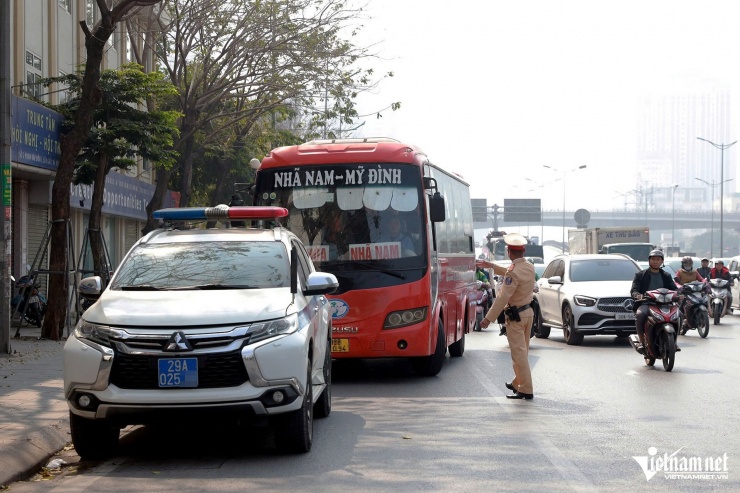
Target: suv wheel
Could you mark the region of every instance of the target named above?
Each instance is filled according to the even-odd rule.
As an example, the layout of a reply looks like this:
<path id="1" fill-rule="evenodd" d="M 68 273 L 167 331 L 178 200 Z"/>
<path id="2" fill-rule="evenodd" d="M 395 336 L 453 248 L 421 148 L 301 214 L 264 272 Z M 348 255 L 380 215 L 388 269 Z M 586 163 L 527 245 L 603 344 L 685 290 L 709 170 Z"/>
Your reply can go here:
<path id="1" fill-rule="evenodd" d="M 309 361 L 308 365 L 306 385 L 306 389 L 302 405 L 300 409 L 280 415 L 275 416 L 273 426 L 276 446 L 279 451 L 287 453 L 305 453 L 310 451 L 312 445 L 313 425 L 313 395 L 311 379 L 311 362 Z"/>
<path id="2" fill-rule="evenodd" d="M 117 447 L 119 438 L 119 428 L 109 424 L 102 420 L 97 420 L 87 419 L 76 415 L 70 412 L 70 427 L 71 435 L 74 447 L 81 458 L 95 460 L 108 458 L 114 453 Z"/>
<path id="3" fill-rule="evenodd" d="M 580 345 L 583 340 L 583 334 L 578 332 L 575 326 L 574 315 L 573 317 L 572 310 L 569 305 L 565 305 L 562 312 L 563 333 L 565 340 L 568 345 Z"/>
<path id="4" fill-rule="evenodd" d="M 331 340 L 327 340 L 325 360 L 324 362 L 323 369 L 324 380 L 326 385 L 321 395 L 314 406 L 314 416 L 317 418 L 324 418 L 330 415 L 331 409 L 331 389 L 332 369 L 331 346 Z"/>

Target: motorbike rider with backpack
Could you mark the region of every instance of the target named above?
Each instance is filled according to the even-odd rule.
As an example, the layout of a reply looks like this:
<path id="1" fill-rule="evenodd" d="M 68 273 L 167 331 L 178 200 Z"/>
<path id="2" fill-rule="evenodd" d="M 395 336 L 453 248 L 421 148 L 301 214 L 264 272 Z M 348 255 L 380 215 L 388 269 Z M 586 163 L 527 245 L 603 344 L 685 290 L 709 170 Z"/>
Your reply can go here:
<path id="1" fill-rule="evenodd" d="M 698 281 L 701 282 L 705 282 L 705 280 L 698 271 L 693 269 L 693 259 L 687 255 L 681 262 L 681 268 L 678 270 L 674 279 L 675 283 L 679 285 L 684 285 L 690 282 Z M 684 314 L 683 328 L 688 328 L 689 324 L 689 315 L 686 311 L 686 297 L 682 294 L 679 306 L 679 311 Z"/>
<path id="2" fill-rule="evenodd" d="M 649 252 L 649 267 L 646 269 L 635 274 L 631 287 L 630 294 L 635 301 L 634 305 L 634 309 L 636 313 L 636 330 L 640 340 L 641 347 L 645 346 L 645 324 L 650 307 L 642 302 L 643 296 L 647 291 L 662 288 L 666 288 L 672 290 L 677 291 L 678 289 L 674 281 L 668 273 L 661 268 L 664 261 L 664 253 L 660 250 L 656 249 Z M 674 349 L 679 352 L 680 350 L 677 344 Z"/>
<path id="3" fill-rule="evenodd" d="M 717 259 L 715 262 L 713 267 L 710 272 L 709 279 L 722 279 L 728 281 L 729 286 L 734 286 L 734 281 L 728 269 L 724 265 L 723 259 Z M 732 314 L 732 290 L 728 288 L 727 290 L 728 298 L 728 312 Z"/>

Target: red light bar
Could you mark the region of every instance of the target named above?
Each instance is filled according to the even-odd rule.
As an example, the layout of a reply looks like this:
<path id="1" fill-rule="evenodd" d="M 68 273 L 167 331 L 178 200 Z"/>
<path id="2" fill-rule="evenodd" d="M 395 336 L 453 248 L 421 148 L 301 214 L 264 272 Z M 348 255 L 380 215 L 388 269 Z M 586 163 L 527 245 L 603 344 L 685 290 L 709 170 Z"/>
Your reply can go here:
<path id="1" fill-rule="evenodd" d="M 171 208 L 158 210 L 153 212 L 153 218 L 167 221 L 208 220 L 247 219 L 272 219 L 288 216 L 288 210 L 282 207 L 260 206 L 235 206 L 231 207 L 224 205 L 220 205 L 215 207 L 197 208 Z"/>

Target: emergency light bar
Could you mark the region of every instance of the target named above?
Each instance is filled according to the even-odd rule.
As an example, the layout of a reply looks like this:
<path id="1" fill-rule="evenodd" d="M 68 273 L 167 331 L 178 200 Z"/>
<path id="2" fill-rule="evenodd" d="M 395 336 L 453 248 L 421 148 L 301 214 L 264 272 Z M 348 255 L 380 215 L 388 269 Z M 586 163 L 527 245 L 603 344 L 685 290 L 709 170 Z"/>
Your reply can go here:
<path id="1" fill-rule="evenodd" d="M 185 208 L 170 208 L 158 210 L 153 212 L 153 218 L 168 221 L 209 220 L 266 219 L 272 219 L 288 216 L 288 210 L 282 207 L 262 206 L 232 206 L 221 205 L 214 207 L 199 208 L 195 207 Z"/>

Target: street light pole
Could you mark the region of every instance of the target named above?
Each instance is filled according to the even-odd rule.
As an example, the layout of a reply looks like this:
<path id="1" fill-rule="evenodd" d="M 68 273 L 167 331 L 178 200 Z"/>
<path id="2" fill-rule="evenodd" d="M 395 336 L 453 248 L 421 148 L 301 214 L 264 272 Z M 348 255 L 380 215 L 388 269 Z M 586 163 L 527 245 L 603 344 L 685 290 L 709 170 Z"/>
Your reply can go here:
<path id="1" fill-rule="evenodd" d="M 579 169 L 583 169 L 587 167 L 587 165 L 582 165 L 572 169 L 570 171 L 562 170 L 563 190 L 562 230 L 562 253 L 564 253 L 565 247 L 565 214 L 566 196 L 566 192 L 565 179 L 566 173 L 571 173 Z M 547 165 L 543 165 L 543 167 L 550 169 L 556 172 L 560 172 L 558 169 Z"/>
<path id="2" fill-rule="evenodd" d="M 725 180 L 724 179 L 724 171 L 723 158 L 724 150 L 738 142 L 735 141 L 729 144 L 717 144 L 701 137 L 697 137 L 698 140 L 704 141 L 721 150 L 721 167 L 720 186 L 721 184 L 720 193 L 720 257 L 724 257 L 723 240 L 724 233 L 723 226 L 723 213 L 724 209 L 723 192 Z"/>
<path id="3" fill-rule="evenodd" d="M 672 186 L 672 226 L 671 243 L 671 247 L 675 247 L 675 192 L 679 185 L 677 184 Z"/>
<path id="4" fill-rule="evenodd" d="M 714 245 L 713 241 L 714 231 L 714 187 L 718 186 L 718 185 L 722 186 L 726 182 L 732 181 L 732 179 L 725 180 L 721 182 L 709 182 L 703 179 L 695 177 L 695 179 L 702 182 L 711 187 L 711 218 L 710 251 L 710 257 L 714 257 L 713 252 Z"/>

